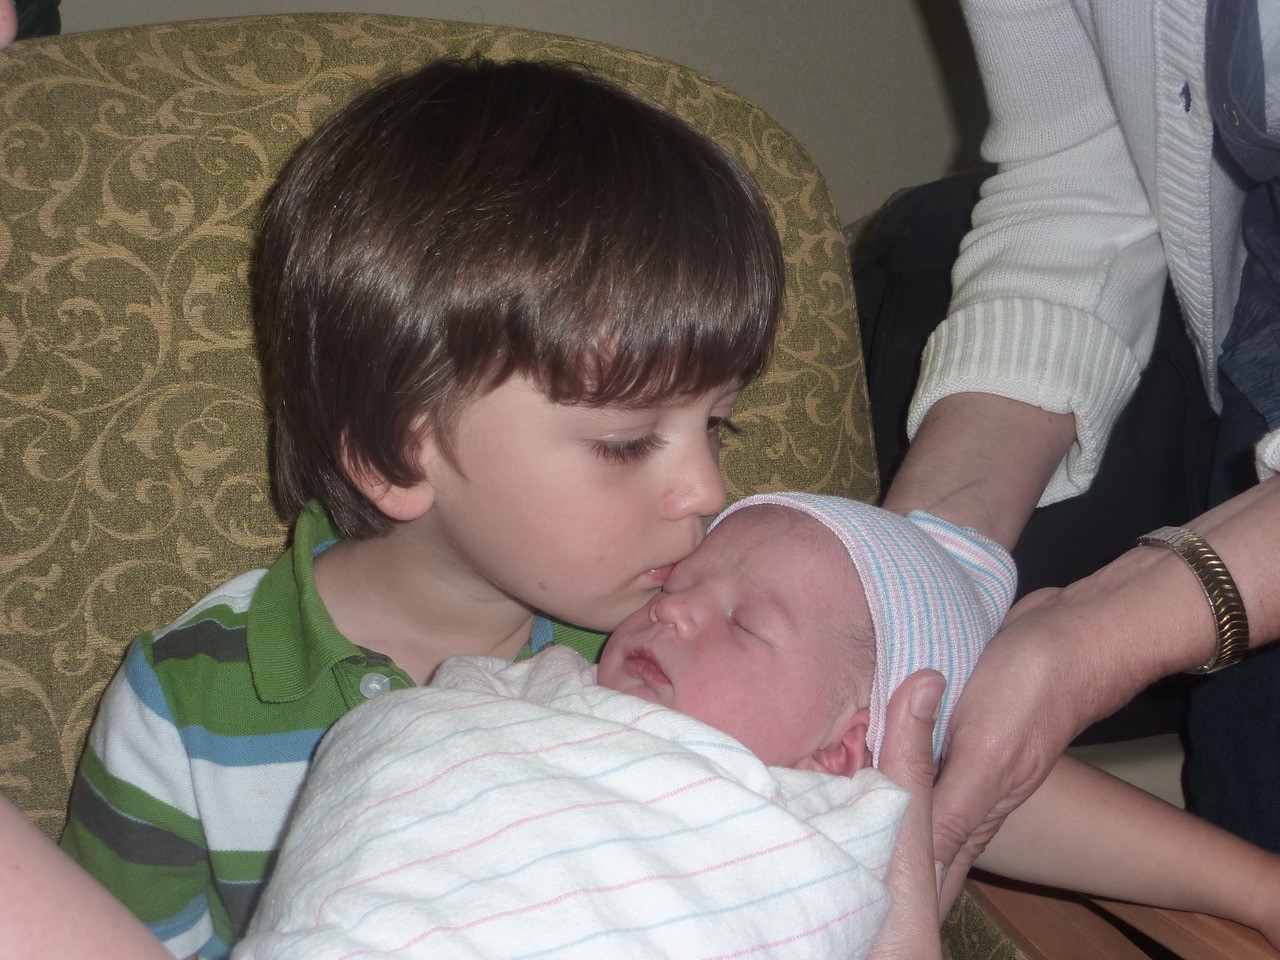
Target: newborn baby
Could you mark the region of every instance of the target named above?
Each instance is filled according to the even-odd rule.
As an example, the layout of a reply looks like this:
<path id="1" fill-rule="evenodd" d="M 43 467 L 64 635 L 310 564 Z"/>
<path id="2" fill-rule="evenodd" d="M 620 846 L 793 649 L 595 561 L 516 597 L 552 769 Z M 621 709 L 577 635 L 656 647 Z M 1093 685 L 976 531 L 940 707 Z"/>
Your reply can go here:
<path id="1" fill-rule="evenodd" d="M 788 493 L 747 499 L 727 510 L 700 547 L 672 571 L 661 592 L 617 628 L 597 669 L 566 648 L 554 647 L 521 664 L 486 658 L 454 658 L 443 664 L 431 687 L 385 695 L 340 720 L 323 743 L 263 904 L 235 957 L 460 956 L 680 956 L 730 954 L 861 957 L 867 952 L 888 906 L 884 878 L 907 796 L 868 765 L 879 745 L 883 709 L 896 682 L 924 665 L 943 670 L 957 691 L 1012 598 L 1014 573 L 1008 554 L 992 542 L 923 515 L 907 519 L 855 502 Z M 938 656 L 919 638 L 944 637 L 950 646 Z"/>
<path id="2" fill-rule="evenodd" d="M 877 756 L 883 736 L 882 721 L 890 694 L 911 672 L 930 666 L 949 680 L 934 741 L 937 756 L 954 703 L 982 648 L 1012 601 L 1016 575 L 1010 556 L 996 543 L 920 512 L 905 518 L 861 502 L 789 492 L 749 497 L 725 510 L 705 543 L 674 570 L 659 594 L 624 621 L 612 635 L 600 661 L 598 683 L 679 710 L 734 736 L 768 764 L 850 774 Z"/>

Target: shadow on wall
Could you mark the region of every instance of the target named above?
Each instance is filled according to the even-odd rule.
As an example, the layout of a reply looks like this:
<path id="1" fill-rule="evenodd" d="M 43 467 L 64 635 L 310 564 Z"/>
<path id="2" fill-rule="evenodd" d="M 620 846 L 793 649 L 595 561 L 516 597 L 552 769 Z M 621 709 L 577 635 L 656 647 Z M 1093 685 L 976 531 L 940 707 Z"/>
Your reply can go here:
<path id="1" fill-rule="evenodd" d="M 935 60 L 940 66 L 951 115 L 954 120 L 957 137 L 957 148 L 948 165 L 948 172 L 966 172 L 986 167 L 980 156 L 981 141 L 990 120 L 983 87 L 974 52 L 958 0 L 914 0 L 920 19 L 924 23 Z"/>

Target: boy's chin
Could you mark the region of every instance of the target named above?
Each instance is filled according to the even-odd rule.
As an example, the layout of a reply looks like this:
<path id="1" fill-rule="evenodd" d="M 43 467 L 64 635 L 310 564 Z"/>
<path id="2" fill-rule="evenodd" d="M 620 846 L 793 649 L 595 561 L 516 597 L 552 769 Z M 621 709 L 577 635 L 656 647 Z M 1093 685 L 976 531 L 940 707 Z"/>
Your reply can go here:
<path id="1" fill-rule="evenodd" d="M 616 637 L 628 631 L 628 624 L 639 616 L 639 622 L 648 623 L 647 615 L 643 613 L 653 595 L 654 590 L 626 597 L 613 602 L 585 602 L 573 609 L 541 610 L 543 614 L 561 622 L 587 630 Z"/>

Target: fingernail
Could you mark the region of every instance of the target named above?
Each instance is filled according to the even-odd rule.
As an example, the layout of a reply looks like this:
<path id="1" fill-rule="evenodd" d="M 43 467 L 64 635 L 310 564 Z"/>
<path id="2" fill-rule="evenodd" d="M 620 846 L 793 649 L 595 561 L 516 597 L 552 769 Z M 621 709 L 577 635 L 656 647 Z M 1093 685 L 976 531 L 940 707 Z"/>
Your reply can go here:
<path id="1" fill-rule="evenodd" d="M 945 679 L 940 677 L 921 682 L 912 696 L 911 705 L 912 716 L 922 720 L 936 721 L 940 711 L 941 701 L 946 685 Z"/>

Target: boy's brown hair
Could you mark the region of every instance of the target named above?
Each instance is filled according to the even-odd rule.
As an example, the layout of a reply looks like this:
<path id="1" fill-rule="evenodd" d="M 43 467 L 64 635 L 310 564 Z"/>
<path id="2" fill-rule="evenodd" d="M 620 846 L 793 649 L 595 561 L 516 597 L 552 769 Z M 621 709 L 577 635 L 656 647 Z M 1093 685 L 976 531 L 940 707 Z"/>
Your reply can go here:
<path id="1" fill-rule="evenodd" d="M 517 374 L 529 377 L 555 402 L 647 406 L 756 377 L 766 366 L 783 295 L 784 269 L 774 222 L 750 176 L 727 153 L 682 121 L 571 65 L 473 60 L 437 62 L 414 74 L 394 79 L 362 95 L 324 124 L 291 158 L 267 203 L 254 273 L 280 508 L 292 521 L 309 499 L 318 499 L 347 537 L 368 537 L 387 531 L 391 523 L 351 481 L 348 470 L 360 470 L 402 486 L 420 480 L 416 451 L 426 430 L 449 457 L 451 425 L 464 404 Z"/>

